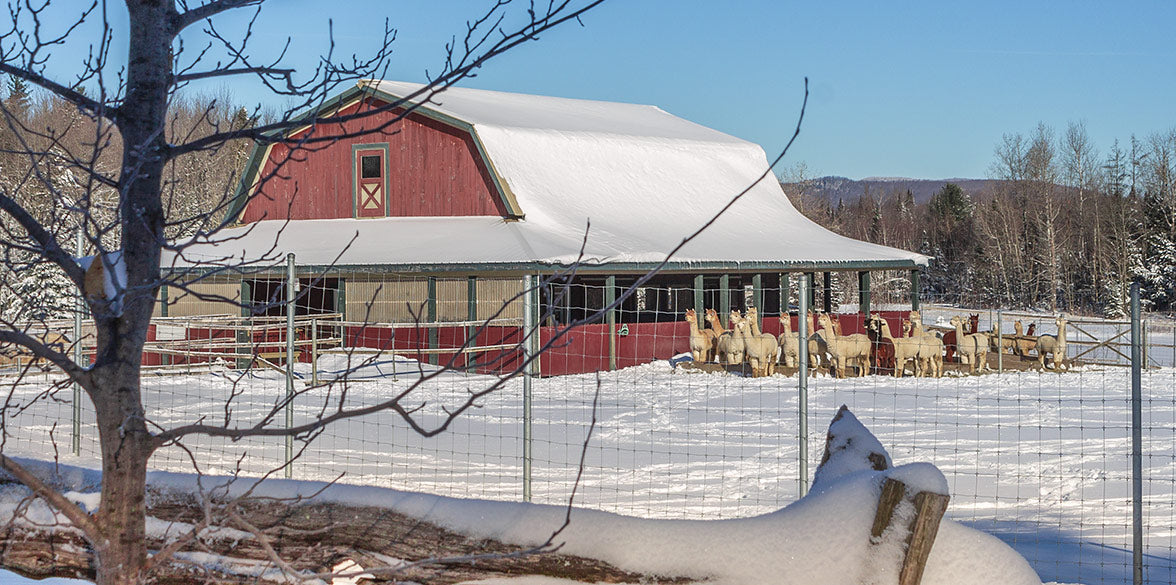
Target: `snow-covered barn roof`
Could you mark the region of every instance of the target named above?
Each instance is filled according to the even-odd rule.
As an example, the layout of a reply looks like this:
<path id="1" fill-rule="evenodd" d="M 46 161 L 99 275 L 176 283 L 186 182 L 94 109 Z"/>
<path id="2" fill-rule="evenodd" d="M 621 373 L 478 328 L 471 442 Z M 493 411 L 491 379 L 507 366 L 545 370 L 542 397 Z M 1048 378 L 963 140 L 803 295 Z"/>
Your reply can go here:
<path id="1" fill-rule="evenodd" d="M 661 261 L 682 239 L 707 223 L 737 194 L 751 186 L 746 195 L 671 258 L 671 269 L 830 269 L 913 268 L 927 263 L 927 256 L 839 236 L 804 217 L 790 203 L 772 172 L 760 146 L 671 115 L 653 106 L 537 96 L 452 87 L 418 106 L 418 113 L 468 129 L 520 220 L 491 217 L 453 217 L 263 221 L 224 231 L 215 240 L 188 249 L 177 264 L 295 252 L 299 265 L 381 266 L 468 269 L 487 265 L 521 268 L 568 264 L 578 260 L 589 266 L 638 268 Z M 419 91 L 421 84 L 372 80 L 349 91 L 393 102 Z"/>

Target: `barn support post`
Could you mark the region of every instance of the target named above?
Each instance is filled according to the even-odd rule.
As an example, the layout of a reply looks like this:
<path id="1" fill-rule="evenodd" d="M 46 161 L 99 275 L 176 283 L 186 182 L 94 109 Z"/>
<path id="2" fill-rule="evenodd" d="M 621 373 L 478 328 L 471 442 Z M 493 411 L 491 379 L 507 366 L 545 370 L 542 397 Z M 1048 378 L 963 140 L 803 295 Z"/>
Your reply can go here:
<path id="1" fill-rule="evenodd" d="M 609 307 L 606 313 L 606 322 L 608 333 L 609 361 L 609 370 L 614 371 L 617 367 L 617 343 L 616 320 L 616 310 L 612 306 L 616 299 L 616 278 L 614 275 L 606 276 L 605 295 L 605 306 Z"/>
<path id="2" fill-rule="evenodd" d="M 1133 565 L 1133 585 L 1143 584 L 1143 533 L 1142 510 L 1143 485 L 1142 474 L 1142 413 L 1141 374 L 1143 367 L 1140 297 L 1140 285 L 1137 279 L 1130 288 L 1131 343 L 1131 474 L 1132 492 L 1132 543 Z"/>
<path id="3" fill-rule="evenodd" d="M 477 345 L 476 334 L 478 326 L 474 323 L 478 320 L 477 309 L 477 276 L 469 276 L 467 279 L 467 319 L 470 323 L 466 329 L 466 344 L 465 365 L 468 369 L 474 364 L 475 360 L 472 352 L 468 351 L 469 348 Z"/>
<path id="4" fill-rule="evenodd" d="M 286 316 L 286 348 L 285 355 L 286 393 L 285 416 L 286 428 L 291 428 L 294 424 L 293 400 L 295 392 L 294 386 L 295 340 L 294 322 L 295 318 L 295 286 L 297 282 L 295 276 L 295 253 L 288 253 L 286 271 L 286 304 L 285 308 Z M 285 462 L 284 473 L 286 478 L 292 478 L 294 448 L 292 435 L 286 435 L 285 440 Z"/>
<path id="5" fill-rule="evenodd" d="M 249 327 L 252 323 L 252 312 L 251 308 L 252 300 L 252 283 L 243 278 L 240 284 L 241 315 L 243 319 L 243 327 L 238 328 L 236 332 L 236 342 L 235 353 L 242 354 L 253 352 L 252 335 Z M 237 357 L 236 362 L 236 369 L 243 370 L 250 368 L 253 360 L 245 357 Z"/>
<path id="6" fill-rule="evenodd" d="M 911 285 L 910 294 L 910 299 L 912 311 L 920 311 L 920 271 L 916 269 L 910 271 L 910 281 Z"/>
<path id="7" fill-rule="evenodd" d="M 791 285 L 791 277 L 789 273 L 779 273 L 779 290 L 781 313 L 790 313 Z"/>
<path id="8" fill-rule="evenodd" d="M 523 472 L 522 482 L 524 502 L 531 502 L 532 448 L 532 377 L 534 370 L 535 350 L 535 338 L 538 334 L 534 304 L 534 292 L 535 284 L 533 276 L 528 274 L 523 277 L 523 317 L 524 323 L 523 338 L 521 342 L 523 365 Z"/>
<path id="9" fill-rule="evenodd" d="M 799 497 L 804 497 L 808 492 L 808 423 L 807 419 L 808 411 L 808 357 L 807 344 L 809 323 L 808 312 L 810 305 L 809 288 L 810 282 L 808 278 L 802 277 L 799 281 L 798 295 L 799 301 L 799 313 L 797 333 L 801 344 L 798 354 L 798 405 L 799 421 L 798 425 L 799 461 L 799 470 L 798 485 Z"/>
<path id="10" fill-rule="evenodd" d="M 427 280 L 427 295 L 426 318 L 429 324 L 427 336 L 428 338 L 428 349 L 435 350 L 438 346 L 438 330 L 436 326 L 437 318 L 437 282 L 436 277 L 430 276 Z M 428 363 L 432 365 L 438 365 L 438 354 L 431 351 L 428 357 Z"/>
<path id="11" fill-rule="evenodd" d="M 833 313 L 832 302 L 833 295 L 832 282 L 832 273 L 827 271 L 823 273 L 823 311 L 826 313 Z"/>
<path id="12" fill-rule="evenodd" d="M 807 281 L 808 301 L 807 301 L 809 309 L 817 306 L 816 299 L 816 273 L 812 272 L 808 272 L 803 276 Z"/>
<path id="13" fill-rule="evenodd" d="M 758 314 L 762 317 L 763 309 L 763 299 L 762 276 L 761 274 L 754 274 L 752 278 L 753 294 L 753 305 L 756 309 Z M 756 326 L 762 326 L 758 324 Z"/>
<path id="14" fill-rule="evenodd" d="M 71 447 L 73 455 L 80 455 L 80 443 L 82 396 L 80 384 L 73 382 Z M 73 360 L 79 366 L 84 366 L 82 359 L 82 315 L 86 308 L 81 290 L 75 298 L 75 306 L 73 332 Z M 75 244 L 76 258 L 82 258 L 84 251 L 84 247 L 82 229 L 79 228 L 76 233 Z M 165 291 L 167 287 L 162 287 Z"/>
<path id="15" fill-rule="evenodd" d="M 694 302 L 694 309 L 699 318 L 704 320 L 701 322 L 705 324 L 705 315 L 704 282 L 704 276 L 700 274 L 694 276 L 693 282 Z"/>
<path id="16" fill-rule="evenodd" d="M 728 326 L 727 320 L 731 310 L 730 293 L 730 276 L 727 274 L 721 274 L 719 281 L 719 287 L 720 291 L 719 300 L 719 317 L 724 326 Z"/>
<path id="17" fill-rule="evenodd" d="M 859 312 L 868 315 L 870 312 L 871 297 L 870 288 L 870 274 L 867 270 L 858 272 L 859 288 Z"/>

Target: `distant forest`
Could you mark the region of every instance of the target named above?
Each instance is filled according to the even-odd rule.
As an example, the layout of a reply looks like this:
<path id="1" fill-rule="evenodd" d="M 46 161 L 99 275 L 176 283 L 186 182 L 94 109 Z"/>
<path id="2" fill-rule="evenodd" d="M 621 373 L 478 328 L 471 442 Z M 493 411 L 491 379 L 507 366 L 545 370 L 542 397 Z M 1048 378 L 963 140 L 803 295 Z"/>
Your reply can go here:
<path id="1" fill-rule="evenodd" d="M 879 180 L 853 181 L 837 177 L 811 178 L 802 164 L 786 171 L 781 181 L 793 204 L 809 218 L 845 236 L 914 251 L 935 257 L 921 281 L 923 298 L 963 305 L 1061 311 L 1122 317 L 1129 308 L 1129 283 L 1139 278 L 1144 310 L 1171 313 L 1176 311 L 1176 128 L 1112 144 L 1101 153 L 1081 123 L 1071 123 L 1061 134 L 1042 123 L 1028 133 L 1005 134 L 995 147 L 988 180 L 949 180 L 945 181 Z"/>

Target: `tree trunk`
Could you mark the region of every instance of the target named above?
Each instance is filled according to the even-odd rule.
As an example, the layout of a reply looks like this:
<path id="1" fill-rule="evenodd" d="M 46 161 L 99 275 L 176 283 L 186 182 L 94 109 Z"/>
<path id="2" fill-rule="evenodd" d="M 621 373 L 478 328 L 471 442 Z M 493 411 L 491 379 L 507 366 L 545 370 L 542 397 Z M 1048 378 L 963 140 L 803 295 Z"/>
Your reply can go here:
<path id="1" fill-rule="evenodd" d="M 147 556 L 145 527 L 146 467 L 154 446 L 147 426 L 140 388 L 141 356 L 159 283 L 160 244 L 164 241 L 164 217 L 160 193 L 163 171 L 168 155 L 164 133 L 173 57 L 171 45 L 176 31 L 175 7 L 172 1 L 127 0 L 130 26 L 126 94 L 114 118 L 124 143 L 119 189 L 122 258 L 125 263 L 127 281 L 120 297 L 94 315 L 99 336 L 91 397 L 95 405 L 103 464 L 101 506 L 96 516 L 104 537 L 96 544 L 98 585 L 128 585 L 143 582 Z"/>
<path id="2" fill-rule="evenodd" d="M 147 558 L 145 523 L 145 493 L 146 466 L 151 453 L 150 436 L 147 431 L 141 405 L 138 375 L 121 380 L 111 379 L 100 380 L 100 387 L 105 390 L 115 389 L 113 399 L 95 401 L 103 466 L 102 473 L 101 506 L 96 519 L 104 534 L 103 540 L 95 545 L 97 555 L 96 582 L 100 585 L 133 584 L 141 582 Z"/>

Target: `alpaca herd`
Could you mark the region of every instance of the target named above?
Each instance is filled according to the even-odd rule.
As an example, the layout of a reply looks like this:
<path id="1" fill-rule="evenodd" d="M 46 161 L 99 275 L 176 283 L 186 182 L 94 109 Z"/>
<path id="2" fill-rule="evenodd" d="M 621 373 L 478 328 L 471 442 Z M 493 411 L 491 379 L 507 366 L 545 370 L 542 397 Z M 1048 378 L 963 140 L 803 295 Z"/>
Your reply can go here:
<path id="1" fill-rule="evenodd" d="M 1063 315 L 1055 318 L 1058 334 L 1033 337 L 1034 325 L 1025 334 L 1020 320 L 1014 324 L 1015 336 L 1006 336 L 977 331 L 977 316 L 967 319 L 957 315 L 949 321 L 953 329 L 944 336 L 924 329 L 920 312 L 911 310 L 908 319 L 902 319 L 902 337 L 896 337 L 886 319 L 875 315 L 866 315 L 866 333 L 842 334 L 839 320 L 825 312 L 816 315 L 817 327 L 803 345 L 813 370 L 824 365 L 832 375 L 843 378 L 851 371 L 863 377 L 875 366 L 892 368 L 894 377 L 902 377 L 910 371 L 913 376 L 942 377 L 945 355 L 956 355 L 972 374 L 986 371 L 989 352 L 1008 351 L 1024 359 L 1035 348 L 1040 369 L 1046 369 L 1048 364 L 1056 371 L 1070 368 L 1066 360 L 1066 320 Z M 778 337 L 761 331 L 757 308 L 750 307 L 745 314 L 733 309 L 728 316 L 727 327 L 714 309 L 705 309 L 706 328 L 702 326 L 694 309 L 687 310 L 685 316 L 690 332 L 690 351 L 695 363 L 716 362 L 724 366 L 748 365 L 753 377 L 772 376 L 778 363 L 790 369 L 798 366 L 802 340 L 792 327 L 792 316 L 782 313 L 778 318 L 782 331 Z M 809 323 L 813 322 L 814 314 L 809 312 Z"/>

